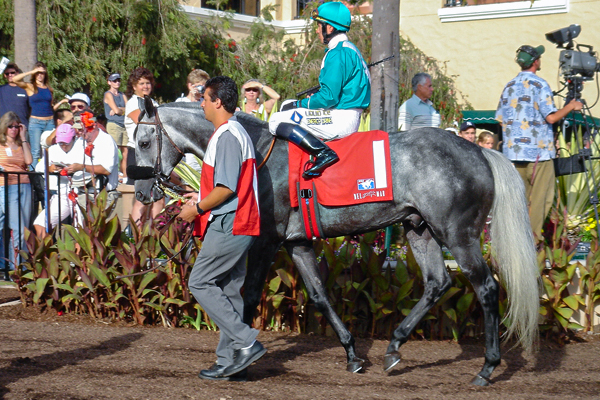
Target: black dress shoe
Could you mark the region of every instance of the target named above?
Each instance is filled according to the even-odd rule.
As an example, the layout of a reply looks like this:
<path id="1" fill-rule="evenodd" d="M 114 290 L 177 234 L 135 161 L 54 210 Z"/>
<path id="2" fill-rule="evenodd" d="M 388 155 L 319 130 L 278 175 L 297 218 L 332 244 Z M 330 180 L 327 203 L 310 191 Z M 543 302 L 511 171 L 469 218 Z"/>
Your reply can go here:
<path id="1" fill-rule="evenodd" d="M 253 345 L 248 348 L 235 350 L 233 354 L 234 363 L 229 366 L 223 371 L 222 376 L 226 377 L 230 377 L 240 372 L 245 369 L 251 364 L 261 358 L 267 351 L 259 341 L 255 341 Z"/>
<path id="2" fill-rule="evenodd" d="M 223 372 L 226 370 L 226 366 L 222 366 L 215 363 L 209 369 L 205 370 L 201 370 L 198 376 L 202 379 L 211 380 L 234 381 L 247 381 L 247 369 L 244 369 L 237 373 L 233 375 L 229 376 L 223 376 Z"/>

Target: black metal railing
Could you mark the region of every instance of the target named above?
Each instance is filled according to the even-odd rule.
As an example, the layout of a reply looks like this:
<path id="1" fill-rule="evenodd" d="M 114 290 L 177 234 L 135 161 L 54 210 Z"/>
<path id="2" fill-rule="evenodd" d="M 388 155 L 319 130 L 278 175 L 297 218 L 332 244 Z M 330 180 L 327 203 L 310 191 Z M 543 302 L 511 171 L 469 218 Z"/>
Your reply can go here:
<path id="1" fill-rule="evenodd" d="M 59 232 L 61 227 L 61 200 L 60 173 L 53 173 L 0 171 L 4 179 L 4 185 L 0 187 L 0 192 L 3 200 L 3 204 L 0 210 L 4 219 L 1 226 L 3 250 L 0 254 L 4 266 L 0 270 L 4 280 L 9 280 L 9 272 L 19 264 L 20 260 L 19 251 L 24 249 L 24 232 L 25 228 L 33 231 L 33 224 L 38 214 L 40 202 L 45 213 L 46 225 L 46 232 L 50 232 L 52 228 L 50 224 L 50 200 L 53 194 L 57 193 L 58 209 L 59 216 L 58 221 Z M 56 191 L 49 189 L 49 176 L 56 176 L 57 182 L 57 187 Z M 14 209 L 14 201 L 10 201 L 11 186 L 16 186 L 16 200 L 17 210 Z M 23 185 L 30 185 L 29 198 L 23 198 Z M 17 184 L 8 185 L 8 179 L 11 175 L 17 177 Z M 28 176 L 30 183 L 22 183 L 22 176 Z M 45 178 L 42 185 L 36 184 L 35 179 Z M 16 224 L 11 224 L 10 219 L 16 215 Z M 28 210 L 24 215 L 23 208 Z"/>

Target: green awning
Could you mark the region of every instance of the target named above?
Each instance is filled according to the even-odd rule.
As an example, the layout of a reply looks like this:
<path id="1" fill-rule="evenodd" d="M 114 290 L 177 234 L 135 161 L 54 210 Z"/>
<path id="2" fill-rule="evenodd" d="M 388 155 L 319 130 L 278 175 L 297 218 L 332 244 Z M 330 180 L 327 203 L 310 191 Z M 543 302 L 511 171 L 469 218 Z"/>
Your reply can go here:
<path id="1" fill-rule="evenodd" d="M 495 120 L 495 110 L 467 110 L 462 112 L 464 121 L 470 121 L 476 124 L 498 124 L 498 121 Z"/>
<path id="2" fill-rule="evenodd" d="M 498 124 L 498 122 L 495 118 L 495 110 L 468 110 L 462 112 L 464 121 L 470 121 L 477 125 L 488 124 Z M 577 125 L 582 125 L 584 124 L 582 115 L 579 113 L 574 114 L 569 114 L 567 118 L 568 121 L 573 121 L 573 115 Z M 594 126 L 592 125 L 600 126 L 600 118 L 596 118 L 586 117 L 589 125 Z"/>
<path id="3" fill-rule="evenodd" d="M 575 116 L 575 120 L 577 125 L 586 125 L 584 124 L 582 115 L 579 113 L 574 114 L 572 113 L 567 116 L 567 120 L 569 121 L 573 121 L 573 115 Z M 600 119 L 598 118 L 594 118 L 587 116 L 586 117 L 587 123 L 591 128 L 595 125 L 600 127 Z"/>

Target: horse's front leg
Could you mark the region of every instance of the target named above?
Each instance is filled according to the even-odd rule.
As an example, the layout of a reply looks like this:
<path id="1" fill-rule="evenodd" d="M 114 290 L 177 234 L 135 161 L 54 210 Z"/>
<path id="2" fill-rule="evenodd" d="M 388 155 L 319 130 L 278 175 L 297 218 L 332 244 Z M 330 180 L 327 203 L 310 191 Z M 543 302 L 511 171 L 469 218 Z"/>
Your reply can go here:
<path id="1" fill-rule="evenodd" d="M 317 310 L 323 314 L 337 335 L 347 354 L 347 370 L 354 373 L 362 370 L 364 361 L 356 356 L 355 349 L 355 341 L 353 337 L 334 310 L 329 302 L 325 287 L 322 281 L 319 271 L 315 254 L 311 242 L 302 241 L 304 242 L 286 243 L 284 245 L 302 277 L 310 297 L 314 303 Z"/>

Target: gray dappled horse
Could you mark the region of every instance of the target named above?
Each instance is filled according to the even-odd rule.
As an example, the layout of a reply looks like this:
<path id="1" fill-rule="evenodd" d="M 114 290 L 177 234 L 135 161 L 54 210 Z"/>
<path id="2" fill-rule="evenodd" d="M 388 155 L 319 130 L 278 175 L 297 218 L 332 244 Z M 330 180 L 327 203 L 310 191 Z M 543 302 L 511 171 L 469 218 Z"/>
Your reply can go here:
<path id="1" fill-rule="evenodd" d="M 483 307 L 486 339 L 485 363 L 482 370 L 472 381 L 478 385 L 487 385 L 491 374 L 500 361 L 499 332 L 499 285 L 482 256 L 480 245 L 480 237 L 488 215 L 492 215 L 491 236 L 500 275 L 506 284 L 509 298 L 508 335 L 517 334 L 522 345 L 528 350 L 536 339 L 539 301 L 538 268 L 522 181 L 510 162 L 500 153 L 484 149 L 441 129 L 424 128 L 389 136 L 393 181 L 394 201 L 341 207 L 319 207 L 324 236 L 331 237 L 359 234 L 383 228 L 398 222 L 402 223 L 416 260 L 422 271 L 425 289 L 423 296 L 394 332 L 384 359 L 384 369 L 389 370 L 400 361 L 399 347 L 406 341 L 417 323 L 451 286 L 451 280 L 444 263 L 441 246 L 446 245 L 471 283 Z M 288 142 L 277 140 L 269 160 L 258 173 L 261 220 L 261 234 L 250 250 L 244 295 L 244 320 L 250 324 L 260 300 L 265 279 L 275 254 L 282 245 L 286 248 L 303 279 L 311 299 L 333 328 L 347 353 L 347 369 L 354 373 L 362 369 L 364 361 L 355 355 L 355 340 L 330 305 L 319 271 L 311 239 L 306 236 L 299 210 L 291 207 L 288 188 Z M 195 103 L 172 103 L 155 108 L 147 101 L 146 108 L 135 138 L 138 166 L 154 168 L 167 177 L 182 157 L 181 152 L 193 153 L 202 158 L 215 127 L 204 118 L 204 111 Z M 237 113 L 237 119 L 245 127 L 255 147 L 257 164 L 262 162 L 273 138 L 267 124 L 247 114 Z M 145 204 L 160 196 L 153 189 L 154 179 L 135 181 L 136 198 Z"/>

